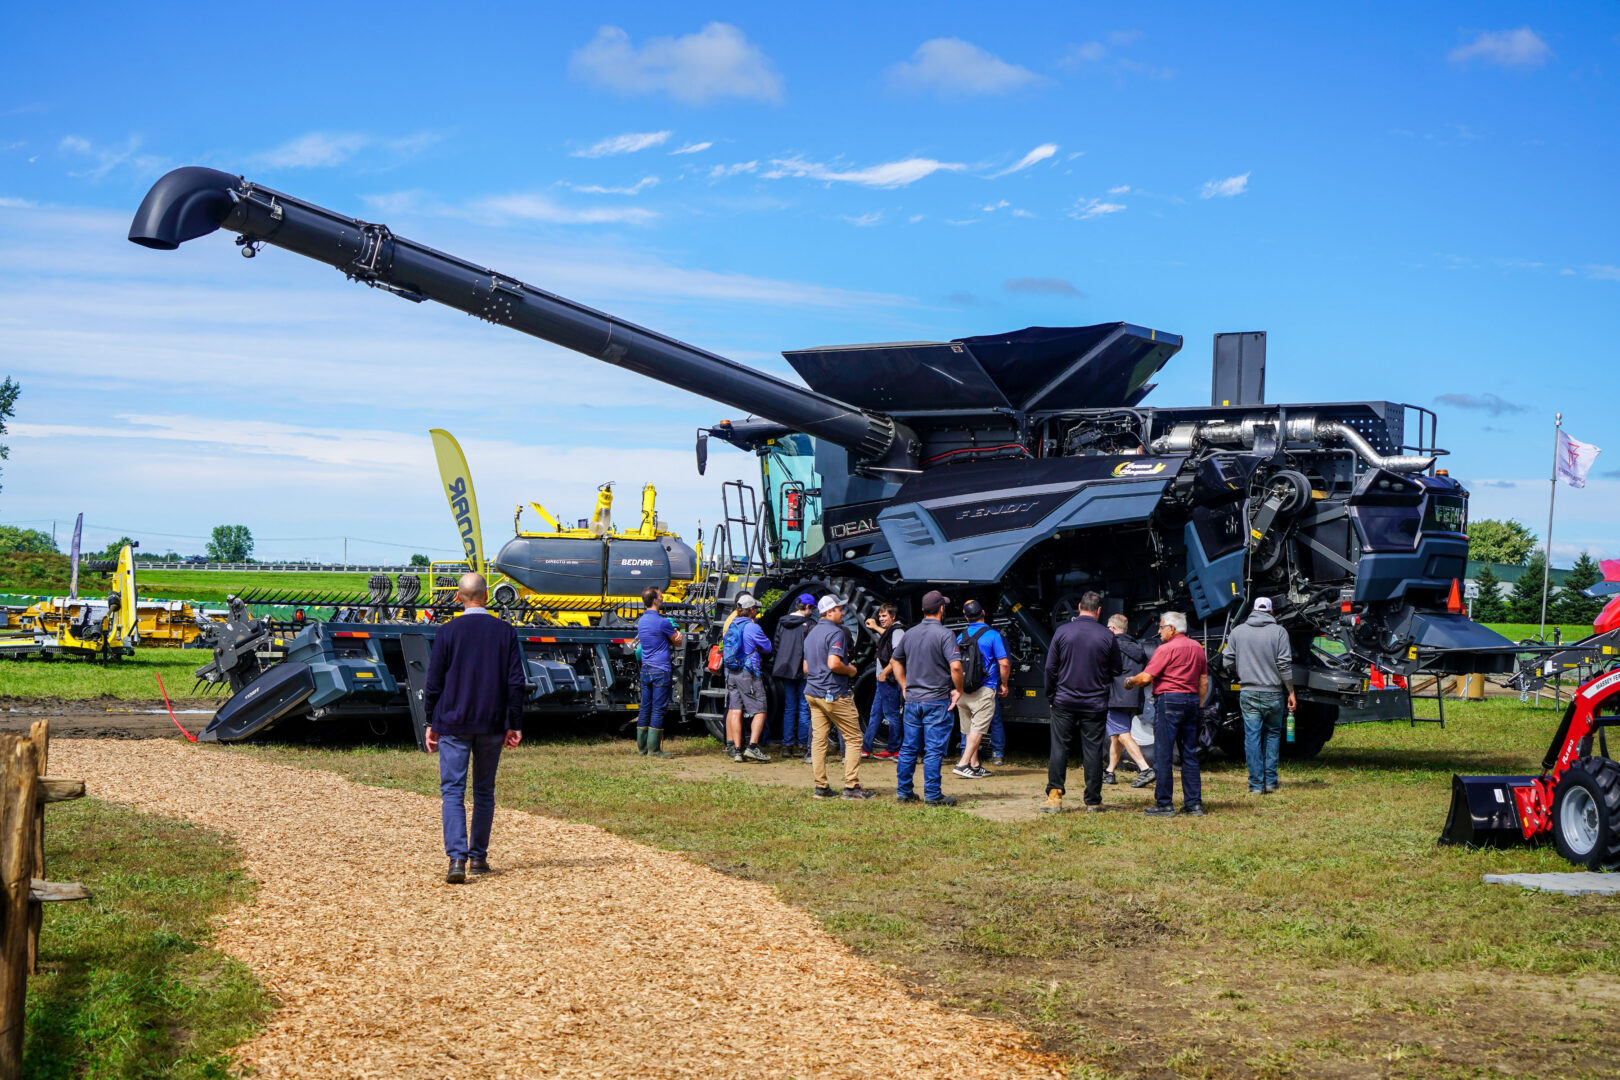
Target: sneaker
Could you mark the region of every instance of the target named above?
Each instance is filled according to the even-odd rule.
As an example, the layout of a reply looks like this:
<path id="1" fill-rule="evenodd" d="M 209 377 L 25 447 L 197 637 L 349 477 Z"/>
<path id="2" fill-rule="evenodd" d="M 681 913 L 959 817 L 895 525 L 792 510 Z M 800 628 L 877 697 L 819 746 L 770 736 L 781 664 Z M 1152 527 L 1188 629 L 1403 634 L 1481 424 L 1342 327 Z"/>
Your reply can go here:
<path id="1" fill-rule="evenodd" d="M 863 748 L 860 753 L 860 757 L 863 759 L 869 759 L 875 757 L 875 754 L 870 749 Z"/>
<path id="2" fill-rule="evenodd" d="M 813 764 L 813 759 L 811 751 L 807 748 L 806 748 L 801 759 L 801 764 Z"/>
<path id="3" fill-rule="evenodd" d="M 1198 817 L 1205 816 L 1205 811 L 1200 803 L 1184 804 L 1180 812 L 1182 815 Z"/>
<path id="4" fill-rule="evenodd" d="M 873 798 L 873 794 L 858 785 L 857 786 L 844 788 L 841 794 L 841 798 L 852 800 L 860 800 Z"/>
<path id="5" fill-rule="evenodd" d="M 1062 792 L 1053 789 L 1048 791 L 1047 800 L 1042 806 L 1038 807 L 1036 812 L 1054 814 L 1062 812 Z"/>
<path id="6" fill-rule="evenodd" d="M 876 751 L 875 757 L 882 759 L 897 759 L 899 755 L 897 751 L 890 750 Z"/>
<path id="7" fill-rule="evenodd" d="M 974 772 L 971 766 L 963 764 L 959 764 L 952 771 L 954 775 L 963 778 L 974 778 Z"/>
<path id="8" fill-rule="evenodd" d="M 723 752 L 725 756 L 733 760 L 737 760 L 739 753 L 738 747 L 732 742 L 725 743 Z"/>
<path id="9" fill-rule="evenodd" d="M 971 773 L 972 778 L 977 779 L 989 778 L 993 774 L 981 766 L 972 766 Z"/>
<path id="10" fill-rule="evenodd" d="M 1105 808 L 1102 804 L 1085 804 L 1084 808 L 1084 812 L 1089 814 L 1094 813 L 1099 813 L 1104 812 Z"/>
<path id="11" fill-rule="evenodd" d="M 1147 808 L 1143 811 L 1146 816 L 1167 817 L 1175 816 L 1176 812 L 1173 807 L 1156 805 Z"/>
<path id="12" fill-rule="evenodd" d="M 1115 772 L 1111 771 L 1105 771 L 1102 776 L 1101 782 L 1104 784 L 1113 785 L 1117 783 Z"/>
<path id="13" fill-rule="evenodd" d="M 813 792 L 812 797 L 816 799 L 829 799 L 835 797 L 835 794 L 830 787 L 816 787 Z"/>
<path id="14" fill-rule="evenodd" d="M 1005 763 L 1004 757 L 1000 755 L 994 755 L 990 761 L 990 765 L 994 767 L 1003 767 Z"/>
<path id="15" fill-rule="evenodd" d="M 745 760 L 763 763 L 770 763 L 771 758 L 762 751 L 757 744 L 750 744 L 744 752 L 739 756 L 738 760 Z"/>
<path id="16" fill-rule="evenodd" d="M 1129 784 L 1133 788 L 1143 788 L 1153 783 L 1156 779 L 1156 773 L 1154 769 L 1150 768 L 1139 773 L 1137 777 Z"/>
<path id="17" fill-rule="evenodd" d="M 900 803 L 916 803 L 922 801 L 918 795 L 914 794 L 900 795 L 897 794 L 896 801 Z"/>
<path id="18" fill-rule="evenodd" d="M 1249 788 L 1246 793 L 1247 795 L 1252 796 L 1262 795 L 1264 789 L 1258 788 Z"/>
<path id="19" fill-rule="evenodd" d="M 957 798 L 949 796 L 943 796 L 936 799 L 924 799 L 925 805 L 933 807 L 951 807 L 957 805 Z"/>
<path id="20" fill-rule="evenodd" d="M 1279 792 L 1279 785 L 1268 785 L 1262 789 L 1262 794 L 1275 794 Z"/>

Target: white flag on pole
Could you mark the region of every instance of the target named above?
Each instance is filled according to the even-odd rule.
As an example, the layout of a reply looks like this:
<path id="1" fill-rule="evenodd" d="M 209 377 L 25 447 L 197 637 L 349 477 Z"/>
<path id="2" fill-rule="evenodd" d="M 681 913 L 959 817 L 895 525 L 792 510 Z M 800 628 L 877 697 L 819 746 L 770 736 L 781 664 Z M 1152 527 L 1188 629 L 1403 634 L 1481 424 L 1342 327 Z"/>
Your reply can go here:
<path id="1" fill-rule="evenodd" d="M 1587 475 L 1601 450 L 1594 445 L 1581 442 L 1572 438 L 1560 428 L 1558 432 L 1558 442 L 1556 466 L 1556 475 L 1576 488 L 1584 488 Z"/>

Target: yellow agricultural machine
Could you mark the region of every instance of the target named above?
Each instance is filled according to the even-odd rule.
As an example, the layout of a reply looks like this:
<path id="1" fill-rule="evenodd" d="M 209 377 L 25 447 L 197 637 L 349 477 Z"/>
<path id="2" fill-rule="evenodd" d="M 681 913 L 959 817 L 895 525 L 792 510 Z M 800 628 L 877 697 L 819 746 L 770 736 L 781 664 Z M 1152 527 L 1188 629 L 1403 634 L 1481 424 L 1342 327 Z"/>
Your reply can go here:
<path id="1" fill-rule="evenodd" d="M 90 570 L 111 570 L 111 587 L 105 598 L 57 597 L 32 605 L 22 615 L 23 633 L 0 642 L 0 657 L 49 659 L 70 658 L 107 660 L 131 655 L 141 636 L 132 547 L 125 545 L 114 563 L 88 566 Z"/>

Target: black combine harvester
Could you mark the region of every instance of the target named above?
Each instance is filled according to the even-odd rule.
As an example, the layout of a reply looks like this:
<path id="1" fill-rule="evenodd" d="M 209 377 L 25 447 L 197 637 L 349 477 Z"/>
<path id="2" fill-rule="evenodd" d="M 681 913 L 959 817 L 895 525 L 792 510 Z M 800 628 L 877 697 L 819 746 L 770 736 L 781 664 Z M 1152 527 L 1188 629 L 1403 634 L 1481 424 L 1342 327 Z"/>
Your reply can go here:
<path id="1" fill-rule="evenodd" d="M 1412 699 L 1405 688 L 1369 689 L 1369 675 L 1506 673 L 1517 646 L 1463 616 L 1457 586 L 1467 566 L 1467 489 L 1436 466 L 1435 416 L 1426 409 L 1384 401 L 1277 405 L 1263 403 L 1264 335 L 1218 335 L 1213 405 L 1147 406 L 1153 375 L 1182 347 L 1181 337 L 1122 322 L 1076 328 L 1042 328 L 951 340 L 821 348 L 784 353 L 809 388 L 800 387 L 351 218 L 216 170 L 190 166 L 161 177 L 141 203 L 128 238 L 164 250 L 224 228 L 248 257 L 270 244 L 333 266 L 349 278 L 413 302 L 431 300 L 724 403 L 751 415 L 700 430 L 696 455 L 702 472 L 711 436 L 759 456 L 763 490 L 739 489 L 740 511 L 730 504 L 707 592 L 692 596 L 710 633 L 691 634 L 676 697 L 682 712 L 718 728 L 717 680 L 697 659 L 740 589 L 783 597 L 763 615 L 767 630 L 799 591 L 849 596 L 856 628 L 886 600 L 914 620 L 922 593 L 941 587 L 959 603 L 979 598 L 1004 633 L 1014 659 L 1008 721 L 1045 723 L 1041 665 L 1051 634 L 1085 590 L 1096 589 L 1142 633 L 1165 611 L 1181 610 L 1213 653 L 1256 595 L 1268 595 L 1295 646 L 1296 753 L 1315 754 L 1341 722 L 1412 718 Z M 1242 746 L 1234 694 L 1209 706 L 1212 736 L 1226 746 Z M 872 638 L 861 636 L 857 695 L 870 697 Z"/>

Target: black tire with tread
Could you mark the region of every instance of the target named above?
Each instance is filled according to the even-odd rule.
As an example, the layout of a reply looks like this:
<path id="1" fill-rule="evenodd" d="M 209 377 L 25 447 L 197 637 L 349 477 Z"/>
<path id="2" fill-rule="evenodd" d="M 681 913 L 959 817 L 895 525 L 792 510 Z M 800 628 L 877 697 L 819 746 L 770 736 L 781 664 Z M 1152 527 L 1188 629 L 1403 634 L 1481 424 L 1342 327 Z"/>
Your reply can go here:
<path id="1" fill-rule="evenodd" d="M 1295 710 L 1295 736 L 1292 744 L 1285 739 L 1281 745 L 1281 756 L 1286 759 L 1301 760 L 1315 758 L 1332 738 L 1339 711 L 1339 706 L 1307 701 L 1299 701 Z"/>
<path id="2" fill-rule="evenodd" d="M 1562 856 L 1572 864 L 1593 870 L 1620 867 L 1620 764 L 1608 757 L 1582 757 L 1572 765 L 1560 780 L 1554 795 L 1552 810 L 1552 829 L 1555 845 Z M 1585 789 L 1596 801 L 1599 817 L 1598 839 L 1590 852 L 1576 852 L 1568 844 L 1561 828 L 1563 807 L 1569 792 L 1577 787 Z"/>

